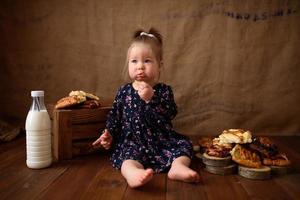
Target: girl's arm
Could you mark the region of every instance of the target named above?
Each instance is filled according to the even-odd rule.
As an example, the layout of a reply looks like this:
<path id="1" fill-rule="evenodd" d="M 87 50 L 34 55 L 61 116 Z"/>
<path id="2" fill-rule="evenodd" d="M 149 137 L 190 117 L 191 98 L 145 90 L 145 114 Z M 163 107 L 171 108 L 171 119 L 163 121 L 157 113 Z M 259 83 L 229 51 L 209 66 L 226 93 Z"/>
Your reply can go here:
<path id="1" fill-rule="evenodd" d="M 113 139 L 111 135 L 107 129 L 106 128 L 103 132 L 103 133 L 97 140 L 92 143 L 93 146 L 97 146 L 100 145 L 104 147 L 105 149 L 109 149 L 111 146 L 111 142 L 112 144 Z"/>
<path id="2" fill-rule="evenodd" d="M 122 86 L 117 93 L 117 94 L 113 103 L 112 108 L 107 117 L 106 124 L 106 128 L 112 136 L 114 140 L 115 139 L 118 137 L 120 130 L 121 126 L 122 110 L 122 101 L 121 96 Z"/>

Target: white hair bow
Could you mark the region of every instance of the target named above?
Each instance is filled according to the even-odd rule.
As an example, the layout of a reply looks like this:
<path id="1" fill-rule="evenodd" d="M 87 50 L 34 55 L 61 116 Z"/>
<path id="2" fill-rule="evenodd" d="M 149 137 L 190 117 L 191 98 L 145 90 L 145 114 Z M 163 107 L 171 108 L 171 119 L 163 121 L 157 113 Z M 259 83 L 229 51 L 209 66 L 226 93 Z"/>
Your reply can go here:
<path id="1" fill-rule="evenodd" d="M 147 32 L 142 32 L 141 31 L 140 36 L 145 35 L 146 36 L 155 38 L 156 37 L 152 34 L 146 33 Z"/>

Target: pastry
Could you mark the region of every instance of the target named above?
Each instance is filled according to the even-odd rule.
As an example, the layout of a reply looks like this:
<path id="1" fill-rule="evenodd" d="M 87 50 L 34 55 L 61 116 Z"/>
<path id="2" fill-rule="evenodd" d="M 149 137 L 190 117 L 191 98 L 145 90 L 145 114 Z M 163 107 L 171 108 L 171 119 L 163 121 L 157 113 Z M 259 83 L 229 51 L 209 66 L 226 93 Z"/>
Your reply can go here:
<path id="1" fill-rule="evenodd" d="M 262 157 L 266 157 L 268 158 L 273 156 L 277 154 L 278 154 L 278 148 L 269 138 L 265 137 L 256 137 L 258 138 L 254 138 L 253 143 L 249 144 L 249 147 L 254 150 L 260 153 Z"/>
<path id="2" fill-rule="evenodd" d="M 230 153 L 232 157 L 232 160 L 241 165 L 252 168 L 259 168 L 262 166 L 260 158 L 258 154 L 250 150 L 245 148 L 238 144 L 237 143 L 233 149 L 232 149 Z"/>
<path id="3" fill-rule="evenodd" d="M 207 155 L 212 156 L 222 158 L 229 156 L 230 156 L 230 154 L 231 148 L 228 148 L 224 146 L 218 145 L 211 145 L 210 147 L 206 149 L 206 154 L 209 154 Z"/>
<path id="4" fill-rule="evenodd" d="M 99 100 L 99 97 L 95 95 L 90 93 L 86 93 L 86 96 L 88 99 Z"/>
<path id="5" fill-rule="evenodd" d="M 86 101 L 86 97 L 80 96 L 67 96 L 69 97 L 65 97 L 61 99 L 56 103 L 55 108 L 58 109 L 65 108 L 80 104 L 85 101 Z"/>
<path id="6" fill-rule="evenodd" d="M 230 156 L 230 152 L 233 146 L 232 144 L 228 143 L 220 143 L 219 138 L 215 138 L 214 140 L 213 138 L 212 144 L 206 150 L 207 155 L 222 158 Z"/>
<path id="7" fill-rule="evenodd" d="M 99 97 L 93 94 L 85 92 L 81 90 L 76 90 L 78 91 L 71 91 L 69 94 L 69 96 L 82 96 L 87 98 L 88 99 L 99 100 Z"/>
<path id="8" fill-rule="evenodd" d="M 221 135 L 219 135 L 220 142 L 223 143 L 235 143 L 239 144 L 250 143 L 252 142 L 252 135 L 250 131 L 245 131 L 241 129 L 231 129 L 227 130 L 224 130 Z"/>
<path id="9" fill-rule="evenodd" d="M 69 94 L 69 96 L 84 96 L 85 97 L 86 96 L 86 92 L 82 91 L 77 91 L 79 90 L 75 91 L 71 91 Z"/>
<path id="10" fill-rule="evenodd" d="M 261 158 L 262 158 L 263 162 L 264 165 L 273 166 L 286 166 L 290 165 L 290 162 L 286 155 L 284 153 L 280 153 L 277 146 L 267 137 L 259 137 L 255 138 L 253 143 L 248 145 L 250 149 L 254 150 L 259 153 Z"/>
<path id="11" fill-rule="evenodd" d="M 200 147 L 205 149 L 212 145 L 213 139 L 209 137 L 203 137 L 198 140 L 198 145 L 199 143 Z"/>
<path id="12" fill-rule="evenodd" d="M 285 154 L 281 153 L 269 158 L 265 158 L 263 159 L 263 163 L 264 165 L 275 166 L 289 166 L 291 163 Z"/>
<path id="13" fill-rule="evenodd" d="M 83 108 L 92 109 L 97 108 L 101 106 L 100 102 L 97 100 L 87 100 L 85 101 L 77 107 L 79 108 Z"/>

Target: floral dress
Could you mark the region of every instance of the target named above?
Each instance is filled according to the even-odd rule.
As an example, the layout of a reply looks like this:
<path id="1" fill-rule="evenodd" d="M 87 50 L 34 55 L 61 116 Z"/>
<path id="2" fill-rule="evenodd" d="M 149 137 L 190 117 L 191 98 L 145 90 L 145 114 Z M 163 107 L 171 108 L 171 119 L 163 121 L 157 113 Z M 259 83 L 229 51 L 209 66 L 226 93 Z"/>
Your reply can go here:
<path id="1" fill-rule="evenodd" d="M 115 98 L 112 109 L 108 115 L 106 127 L 113 137 L 113 144 L 111 160 L 114 167 L 120 169 L 123 162 L 128 159 L 136 160 L 146 168 L 152 168 L 156 173 L 168 171 L 174 159 L 183 155 L 191 158 L 193 153 L 191 142 L 184 136 L 178 133 L 173 130 L 171 120 L 177 115 L 177 109 L 171 87 L 163 83 L 159 83 L 154 86 L 154 94 L 150 102 L 147 103 L 139 96 L 137 91 L 133 87 L 131 82 L 122 86 L 119 90 Z"/>

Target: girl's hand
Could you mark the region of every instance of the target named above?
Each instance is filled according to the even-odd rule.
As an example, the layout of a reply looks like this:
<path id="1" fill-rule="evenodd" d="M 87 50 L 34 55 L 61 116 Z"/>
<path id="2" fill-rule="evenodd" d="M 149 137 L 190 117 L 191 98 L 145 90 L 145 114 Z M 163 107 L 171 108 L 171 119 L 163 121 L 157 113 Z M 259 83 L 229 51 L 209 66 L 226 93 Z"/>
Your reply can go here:
<path id="1" fill-rule="evenodd" d="M 103 133 L 95 142 L 94 141 L 92 145 L 94 146 L 101 145 L 107 150 L 110 149 L 112 141 L 113 141 L 113 137 L 112 136 L 106 128 L 103 132 Z"/>
<path id="2" fill-rule="evenodd" d="M 154 95 L 154 91 L 152 87 L 148 83 L 144 82 L 140 82 L 139 86 L 138 87 L 138 93 L 139 95 L 144 101 L 149 102 L 153 96 Z"/>

